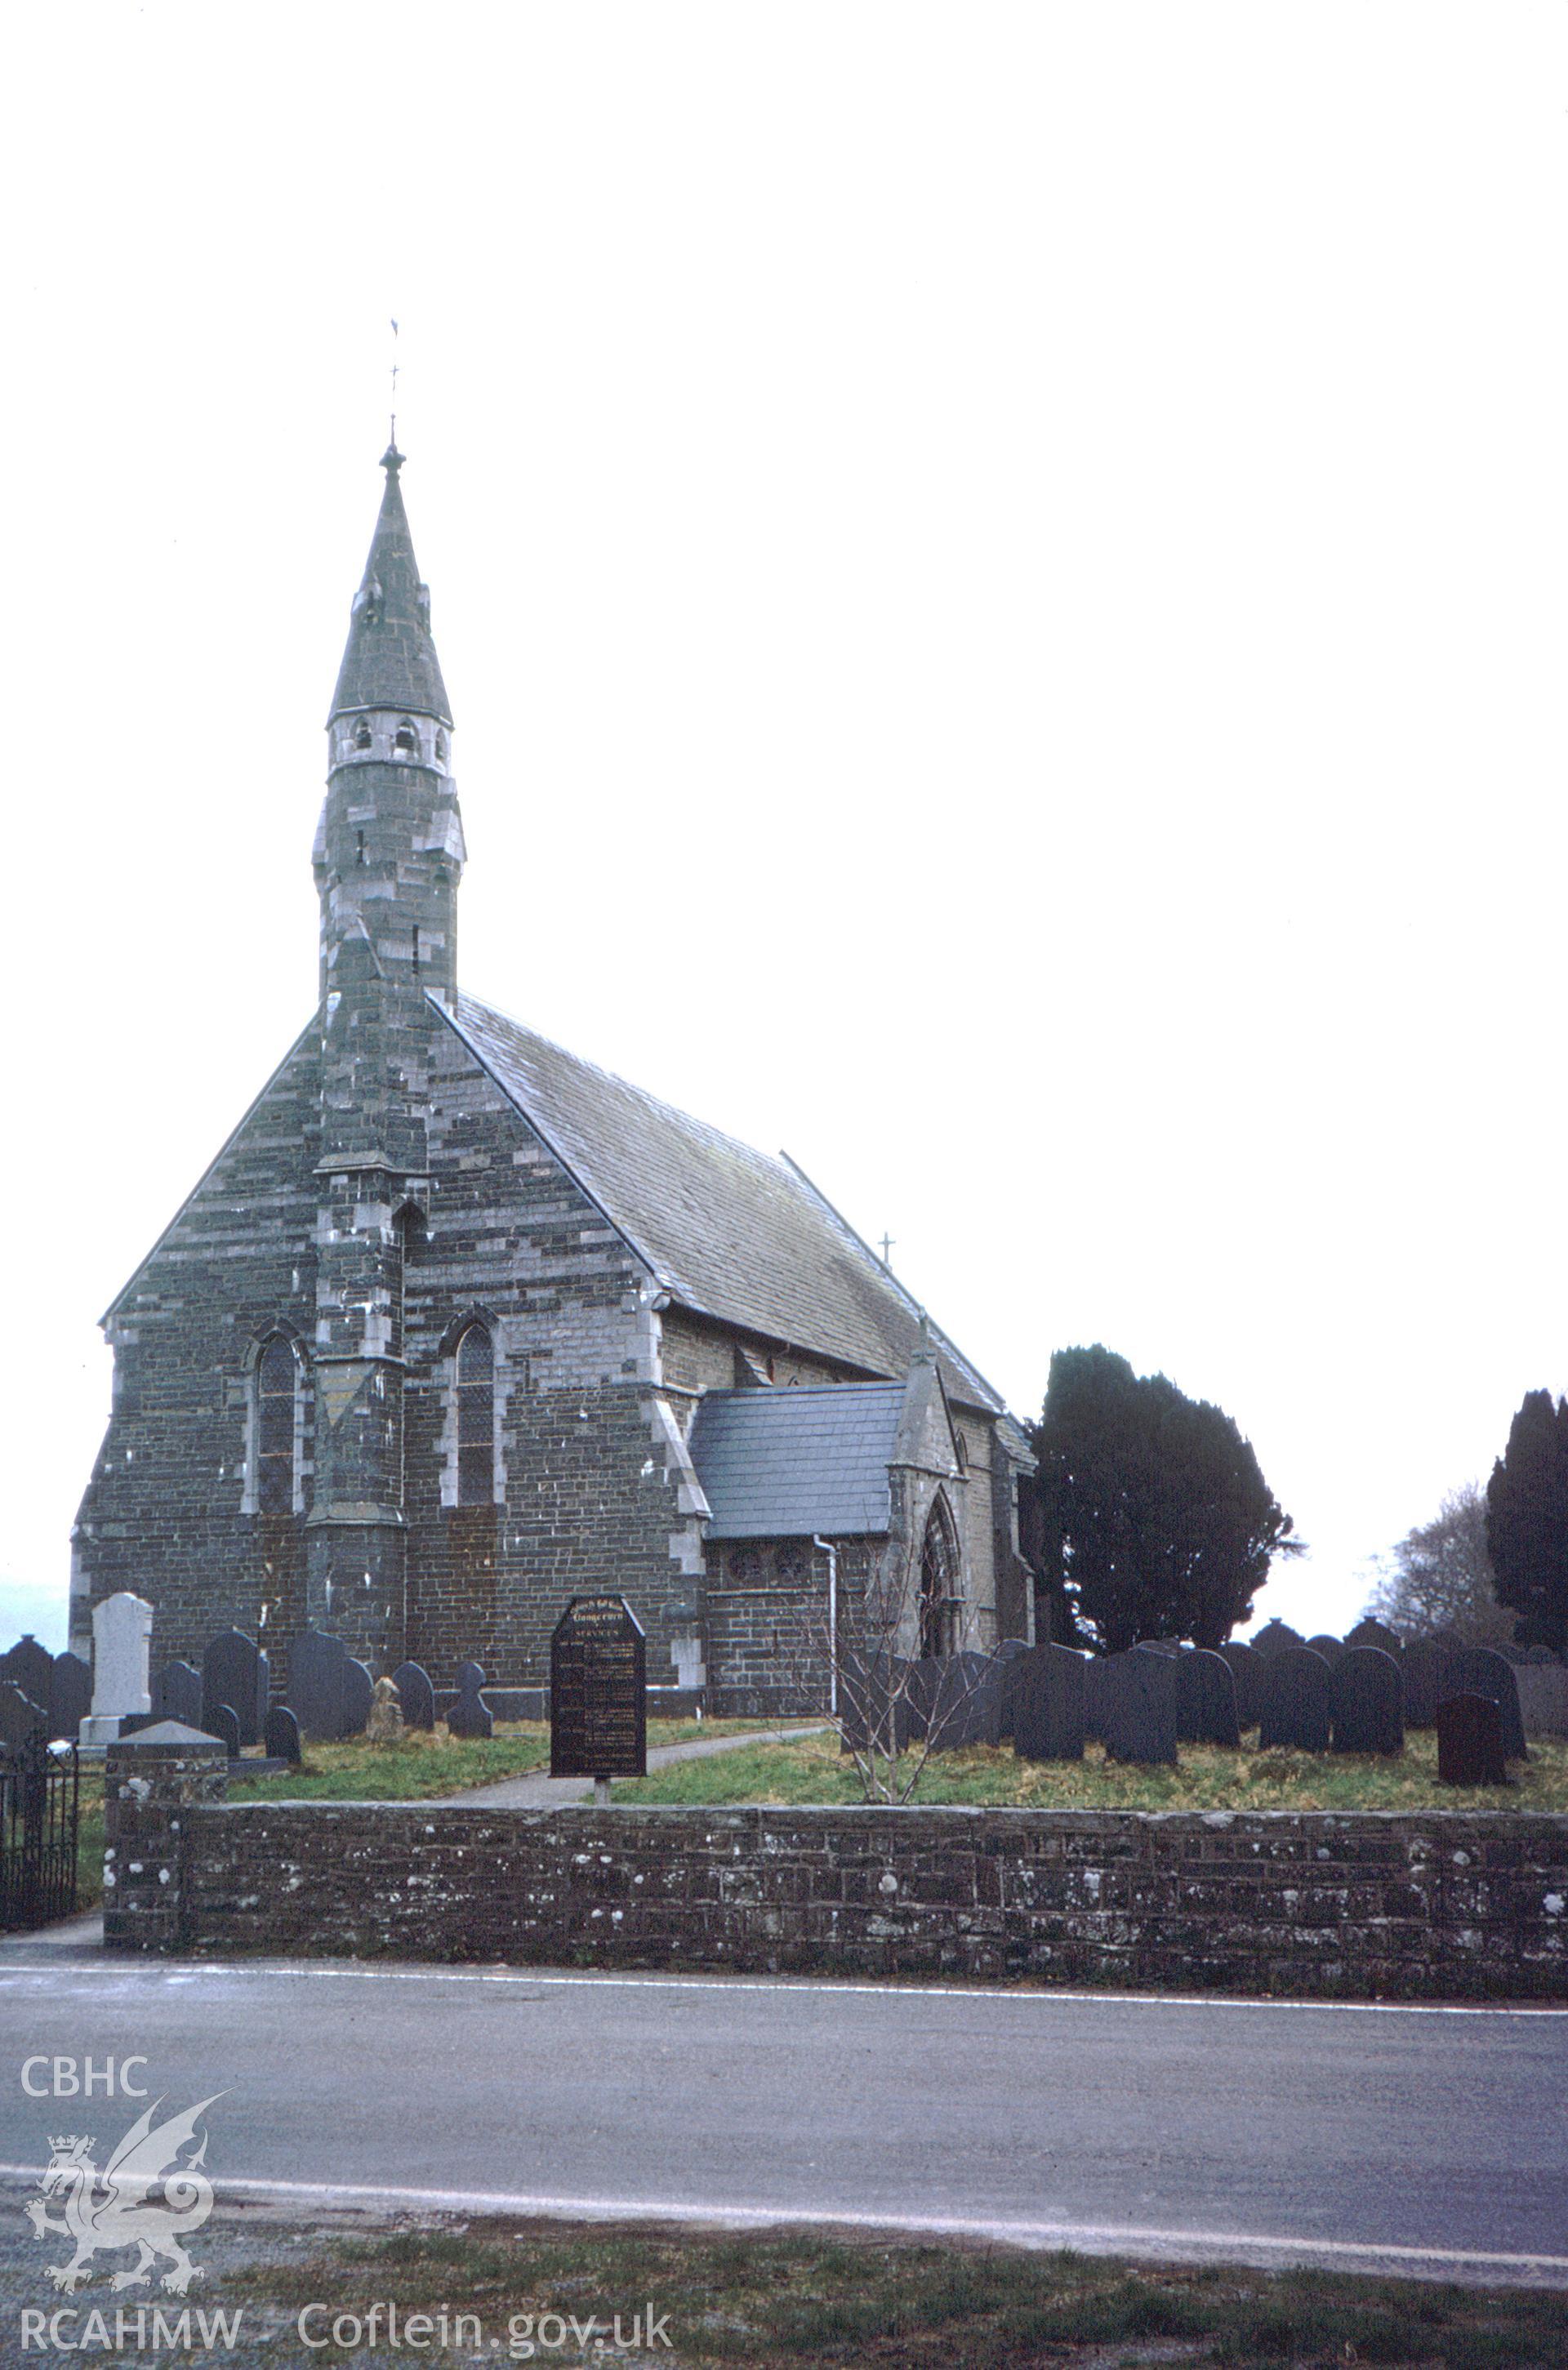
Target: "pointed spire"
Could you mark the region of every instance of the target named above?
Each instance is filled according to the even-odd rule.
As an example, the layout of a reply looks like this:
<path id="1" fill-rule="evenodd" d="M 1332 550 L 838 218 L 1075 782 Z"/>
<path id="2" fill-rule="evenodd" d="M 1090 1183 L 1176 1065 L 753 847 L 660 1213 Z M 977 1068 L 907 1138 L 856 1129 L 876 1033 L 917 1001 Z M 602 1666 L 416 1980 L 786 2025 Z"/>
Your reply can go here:
<path id="1" fill-rule="evenodd" d="M 331 716 L 360 709 L 407 710 L 431 716 L 450 727 L 452 717 L 430 627 L 430 592 L 420 578 L 399 482 L 404 457 L 392 443 L 382 459 L 386 483 L 364 573 L 353 603 L 350 630 L 331 708 Z"/>

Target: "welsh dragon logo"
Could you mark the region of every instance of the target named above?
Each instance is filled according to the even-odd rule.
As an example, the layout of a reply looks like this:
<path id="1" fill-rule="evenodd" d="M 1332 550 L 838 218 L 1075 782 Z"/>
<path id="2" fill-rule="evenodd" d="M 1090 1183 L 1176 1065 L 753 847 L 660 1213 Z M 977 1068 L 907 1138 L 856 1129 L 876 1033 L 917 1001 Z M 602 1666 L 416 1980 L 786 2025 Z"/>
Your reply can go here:
<path id="1" fill-rule="evenodd" d="M 71 2294 L 90 2277 L 93 2254 L 133 2246 L 140 2249 L 135 2266 L 112 2274 L 110 2284 L 115 2291 L 149 2283 L 156 2261 L 166 2258 L 173 2267 L 160 2279 L 163 2288 L 182 2295 L 202 2274 L 179 2241 L 204 2223 L 214 2203 L 212 2183 L 202 2169 L 206 2150 L 205 2134 L 192 2155 L 180 2161 L 180 2152 L 195 2139 L 199 2120 L 222 2092 L 154 2126 L 162 2100 L 155 2100 L 120 2141 L 100 2174 L 92 2161 L 93 2137 L 70 2134 L 52 2138 L 51 2161 L 40 2182 L 41 2195 L 25 2206 L 37 2238 L 57 2231 L 75 2243 L 72 2261 L 48 2272 L 57 2289 Z M 61 2215 L 51 2215 L 44 2201 L 60 2200 Z M 148 2192 L 161 2187 L 161 2200 L 154 2202 Z"/>

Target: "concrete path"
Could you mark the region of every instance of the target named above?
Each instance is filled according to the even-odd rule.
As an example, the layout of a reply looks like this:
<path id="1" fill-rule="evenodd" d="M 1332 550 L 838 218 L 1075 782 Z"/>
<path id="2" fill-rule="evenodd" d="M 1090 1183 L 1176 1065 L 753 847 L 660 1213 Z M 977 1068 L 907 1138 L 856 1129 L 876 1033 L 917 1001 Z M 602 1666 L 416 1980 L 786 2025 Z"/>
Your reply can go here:
<path id="1" fill-rule="evenodd" d="M 111 2147 L 144 2101 L 105 2093 L 109 2061 L 144 2056 L 133 2085 L 176 2106 L 221 2094 L 207 2114 L 207 2168 L 224 2202 L 263 2201 L 306 2218 L 320 2207 L 674 2219 L 745 2228 L 776 2223 L 957 2235 L 1166 2258 L 1286 2263 L 1568 2286 L 1568 2010 L 1247 2002 L 942 1986 L 305 1962 L 152 1962 L 52 1947 L 35 1936 L 0 1953 L 0 2183 L 35 2190 L 53 2131 L 87 2128 Z M 70 2088 L 89 2056 L 99 2077 L 90 2101 Z"/>
<path id="2" fill-rule="evenodd" d="M 440 1798 L 444 1802 L 500 1807 L 548 1807 L 582 1801 L 592 1798 L 592 1779 L 553 1778 L 535 1772 Z M 699 1759 L 757 1743 L 788 1742 L 801 1736 L 824 1732 L 826 1722 L 817 1726 L 753 1731 L 648 1749 L 647 1761 L 650 1773 L 675 1763 Z"/>

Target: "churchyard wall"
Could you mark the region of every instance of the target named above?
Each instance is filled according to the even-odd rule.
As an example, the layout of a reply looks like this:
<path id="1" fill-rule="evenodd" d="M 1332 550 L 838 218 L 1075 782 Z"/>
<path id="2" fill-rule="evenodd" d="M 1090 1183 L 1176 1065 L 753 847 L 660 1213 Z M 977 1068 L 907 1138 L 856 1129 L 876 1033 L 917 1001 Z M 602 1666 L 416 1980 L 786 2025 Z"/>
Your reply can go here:
<path id="1" fill-rule="evenodd" d="M 1458 1999 L 1568 1996 L 1568 1817 L 1527 1813 L 1167 1813 L 928 1808 L 505 1810 L 425 1802 L 410 1804 L 224 1803 L 200 1798 L 188 1767 L 169 1772 L 179 1831 L 170 1852 L 156 1768 L 110 1749 L 110 1946 L 225 1953 L 315 1953 L 698 1971 L 946 1976 L 1267 1995 Z M 148 1880 L 156 1844 L 172 1881 Z M 141 1859 L 140 1892 L 126 1864 Z"/>

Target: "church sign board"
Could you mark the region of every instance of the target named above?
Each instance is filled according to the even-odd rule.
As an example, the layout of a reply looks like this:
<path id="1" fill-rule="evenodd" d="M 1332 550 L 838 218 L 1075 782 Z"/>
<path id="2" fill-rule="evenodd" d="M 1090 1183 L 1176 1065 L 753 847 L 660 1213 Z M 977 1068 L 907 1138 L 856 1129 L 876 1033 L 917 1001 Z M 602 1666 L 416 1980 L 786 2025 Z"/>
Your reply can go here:
<path id="1" fill-rule="evenodd" d="M 551 1776 L 604 1778 L 646 1775 L 646 1653 L 644 1633 L 622 1597 L 611 1593 L 574 1597 L 552 1633 L 550 1662 Z"/>

